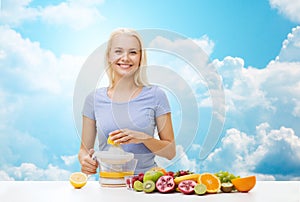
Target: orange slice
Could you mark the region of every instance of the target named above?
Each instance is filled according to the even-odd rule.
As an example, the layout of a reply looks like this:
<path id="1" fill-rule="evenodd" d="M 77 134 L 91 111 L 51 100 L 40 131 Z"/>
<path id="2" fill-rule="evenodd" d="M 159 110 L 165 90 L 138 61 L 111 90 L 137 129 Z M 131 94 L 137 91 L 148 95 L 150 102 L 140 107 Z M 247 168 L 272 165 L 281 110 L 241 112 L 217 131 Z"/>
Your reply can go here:
<path id="1" fill-rule="evenodd" d="M 87 181 L 87 175 L 81 172 L 74 172 L 76 173 L 72 173 L 69 179 L 69 180 L 73 187 L 77 189 L 81 188 L 86 185 Z"/>
<path id="2" fill-rule="evenodd" d="M 205 185 L 206 185 L 207 189 L 207 193 L 216 193 L 220 190 L 221 184 L 220 180 L 219 179 L 216 175 L 209 173 L 203 173 L 199 176 L 198 181 L 199 185 L 201 183 Z"/>
<path id="3" fill-rule="evenodd" d="M 234 186 L 238 191 L 243 192 L 247 192 L 249 191 L 255 186 L 256 182 L 256 177 L 254 176 L 247 176 L 247 177 L 232 179 L 231 181 Z"/>

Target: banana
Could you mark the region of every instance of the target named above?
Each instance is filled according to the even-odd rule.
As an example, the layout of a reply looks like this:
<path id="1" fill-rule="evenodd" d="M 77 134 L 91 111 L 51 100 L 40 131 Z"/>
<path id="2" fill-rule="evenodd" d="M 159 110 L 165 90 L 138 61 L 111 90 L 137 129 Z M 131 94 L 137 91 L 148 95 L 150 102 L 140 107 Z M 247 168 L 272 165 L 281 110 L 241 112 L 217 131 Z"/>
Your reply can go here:
<path id="1" fill-rule="evenodd" d="M 181 177 L 176 177 L 174 180 L 175 184 L 179 184 L 181 181 L 188 180 L 193 180 L 197 182 L 200 175 L 201 174 L 187 174 L 189 175 L 179 176 Z"/>

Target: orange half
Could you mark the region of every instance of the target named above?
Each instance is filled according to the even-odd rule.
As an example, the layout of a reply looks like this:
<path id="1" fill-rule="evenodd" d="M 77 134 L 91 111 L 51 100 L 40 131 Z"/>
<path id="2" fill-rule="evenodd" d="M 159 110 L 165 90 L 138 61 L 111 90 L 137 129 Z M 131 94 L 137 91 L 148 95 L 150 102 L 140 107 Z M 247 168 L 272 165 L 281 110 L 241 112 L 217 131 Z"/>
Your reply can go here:
<path id="1" fill-rule="evenodd" d="M 246 177 L 233 179 L 231 181 L 235 188 L 240 192 L 247 192 L 249 191 L 255 186 L 256 182 L 256 177 L 254 176 L 250 176 Z"/>
<path id="2" fill-rule="evenodd" d="M 219 179 L 216 175 L 209 173 L 203 173 L 199 176 L 198 181 L 199 185 L 201 183 L 205 185 L 206 185 L 207 189 L 207 193 L 216 193 L 220 190 L 221 184 L 220 180 Z"/>

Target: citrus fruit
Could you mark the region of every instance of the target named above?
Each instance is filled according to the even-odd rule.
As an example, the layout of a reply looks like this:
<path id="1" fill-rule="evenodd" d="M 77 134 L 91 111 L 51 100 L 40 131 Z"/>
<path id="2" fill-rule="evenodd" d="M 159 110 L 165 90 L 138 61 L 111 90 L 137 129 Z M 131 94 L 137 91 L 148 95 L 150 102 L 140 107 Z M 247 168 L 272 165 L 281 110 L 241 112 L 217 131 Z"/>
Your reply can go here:
<path id="1" fill-rule="evenodd" d="M 114 142 L 114 141 L 111 140 L 110 135 L 107 140 L 107 144 L 114 146 L 120 145 L 119 144 Z"/>
<path id="2" fill-rule="evenodd" d="M 160 167 L 154 167 L 149 170 L 151 171 L 161 171 L 165 176 L 167 173 L 167 172 L 164 168 Z"/>
<path id="3" fill-rule="evenodd" d="M 76 173 L 72 173 L 69 179 L 70 182 L 74 188 L 78 189 L 84 187 L 87 182 L 87 175 L 81 172 L 74 172 Z"/>
<path id="4" fill-rule="evenodd" d="M 237 190 L 241 192 L 247 192 L 249 191 L 255 186 L 256 182 L 256 177 L 254 176 L 247 176 L 249 177 L 238 178 L 231 180 L 232 183 Z"/>
<path id="5" fill-rule="evenodd" d="M 216 175 L 209 173 L 204 173 L 200 175 L 198 179 L 198 183 L 201 184 L 201 183 L 205 185 L 206 185 L 207 189 L 207 193 L 216 193 L 220 190 L 221 184 L 219 179 Z"/>
<path id="6" fill-rule="evenodd" d="M 205 184 L 196 184 L 194 188 L 194 190 L 197 195 L 201 195 L 205 194 L 207 189 Z"/>
<path id="7" fill-rule="evenodd" d="M 137 180 L 136 182 L 135 180 L 133 187 L 135 191 L 143 191 L 143 183 L 141 181 Z"/>

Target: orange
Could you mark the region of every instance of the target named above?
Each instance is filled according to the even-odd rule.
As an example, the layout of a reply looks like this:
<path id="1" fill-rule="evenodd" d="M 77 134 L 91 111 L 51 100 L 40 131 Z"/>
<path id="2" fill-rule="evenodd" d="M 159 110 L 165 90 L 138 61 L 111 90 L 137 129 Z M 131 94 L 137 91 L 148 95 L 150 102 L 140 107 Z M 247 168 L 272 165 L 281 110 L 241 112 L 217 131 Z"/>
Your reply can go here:
<path id="1" fill-rule="evenodd" d="M 69 179 L 69 180 L 73 187 L 78 189 L 81 188 L 86 185 L 88 177 L 87 179 L 87 175 L 81 172 L 74 172 L 76 173 L 72 173 Z"/>
<path id="2" fill-rule="evenodd" d="M 199 176 L 198 181 L 199 182 L 197 183 L 202 184 L 206 185 L 207 189 L 207 193 L 216 193 L 220 190 L 221 184 L 220 180 L 219 179 L 216 175 L 209 173 L 203 173 Z"/>
<path id="3" fill-rule="evenodd" d="M 163 174 L 164 175 L 168 174 L 167 173 L 167 172 L 164 168 L 160 167 L 154 167 L 149 170 L 151 171 L 161 171 Z"/>
<path id="4" fill-rule="evenodd" d="M 249 191 L 255 186 L 256 182 L 256 177 L 254 176 L 247 176 L 247 177 L 232 179 L 231 181 L 234 186 L 238 191 L 243 192 L 247 192 Z"/>

